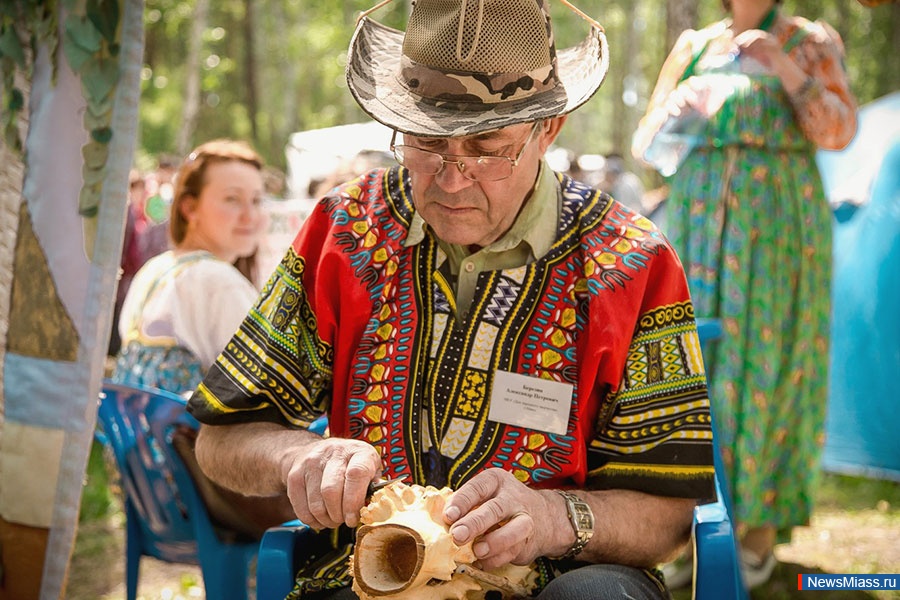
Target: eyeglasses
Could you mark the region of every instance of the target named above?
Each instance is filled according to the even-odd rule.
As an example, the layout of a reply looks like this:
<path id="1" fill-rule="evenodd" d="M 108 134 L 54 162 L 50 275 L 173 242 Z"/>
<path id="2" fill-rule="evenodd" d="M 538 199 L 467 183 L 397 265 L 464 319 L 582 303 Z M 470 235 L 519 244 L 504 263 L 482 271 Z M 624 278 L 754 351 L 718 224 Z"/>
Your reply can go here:
<path id="1" fill-rule="evenodd" d="M 497 181 L 505 179 L 511 176 L 514 169 L 518 164 L 528 145 L 532 140 L 540 122 L 535 122 L 522 147 L 514 159 L 506 156 L 480 156 L 446 155 L 421 149 L 413 146 L 405 145 L 395 145 L 397 130 L 393 134 L 390 147 L 398 163 L 410 170 L 419 173 L 430 175 L 436 175 L 441 172 L 446 164 L 455 164 L 464 178 L 474 181 Z"/>

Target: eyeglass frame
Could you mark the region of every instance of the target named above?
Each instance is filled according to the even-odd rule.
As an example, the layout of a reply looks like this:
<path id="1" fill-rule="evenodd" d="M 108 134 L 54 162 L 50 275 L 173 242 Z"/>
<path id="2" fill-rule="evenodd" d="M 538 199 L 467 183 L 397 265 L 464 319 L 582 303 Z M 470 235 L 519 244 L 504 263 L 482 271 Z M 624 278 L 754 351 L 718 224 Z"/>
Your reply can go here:
<path id="1" fill-rule="evenodd" d="M 441 159 L 441 166 L 436 172 L 427 174 L 435 176 L 441 173 L 447 164 L 455 164 L 463 177 L 470 181 L 487 181 L 492 182 L 505 180 L 511 177 L 529 144 L 534 140 L 534 135 L 542 121 L 535 121 L 521 148 L 514 158 L 504 155 L 465 155 L 443 154 L 405 144 L 395 144 L 396 137 L 399 132 L 395 129 L 390 142 L 390 149 L 398 163 L 412 172 L 417 172 L 403 164 L 397 154 L 397 148 L 409 148 L 416 151 L 434 155 Z M 511 165 L 509 174 L 498 179 L 474 179 L 467 176 L 465 164 L 461 159 L 488 159 L 504 158 Z M 448 161 L 448 157 L 458 159 Z"/>

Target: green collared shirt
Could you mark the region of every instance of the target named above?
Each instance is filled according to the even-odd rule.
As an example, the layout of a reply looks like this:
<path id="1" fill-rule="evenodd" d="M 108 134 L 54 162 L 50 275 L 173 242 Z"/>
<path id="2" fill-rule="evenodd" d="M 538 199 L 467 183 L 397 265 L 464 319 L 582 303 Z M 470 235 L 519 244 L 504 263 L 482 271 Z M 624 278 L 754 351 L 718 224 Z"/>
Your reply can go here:
<path id="1" fill-rule="evenodd" d="M 473 253 L 467 247 L 438 240 L 440 246 L 448 258 L 456 300 L 457 318 L 461 319 L 466 316 L 471 305 L 478 277 L 481 272 L 514 268 L 530 264 L 547 253 L 555 240 L 561 207 L 560 187 L 554 173 L 542 159 L 536 185 L 509 231 L 493 243 Z M 424 239 L 427 225 L 423 218 L 416 211 L 404 246 L 410 247 L 420 243 Z"/>

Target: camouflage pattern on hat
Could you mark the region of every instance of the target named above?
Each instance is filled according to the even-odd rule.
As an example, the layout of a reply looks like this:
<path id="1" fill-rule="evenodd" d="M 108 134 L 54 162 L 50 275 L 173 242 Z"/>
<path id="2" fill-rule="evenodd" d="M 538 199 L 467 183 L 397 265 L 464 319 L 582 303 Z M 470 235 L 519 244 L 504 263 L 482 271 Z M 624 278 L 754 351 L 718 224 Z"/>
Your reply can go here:
<path id="1" fill-rule="evenodd" d="M 577 46 L 561 50 L 555 49 L 546 1 L 540 0 L 417 0 L 406 33 L 385 26 L 364 16 L 359 22 L 349 48 L 346 76 L 351 93 L 364 111 L 376 120 L 400 132 L 422 137 L 456 137 L 549 118 L 568 113 L 588 101 L 604 80 L 609 64 L 607 41 L 602 28 L 594 23 L 585 39 Z M 477 3 L 484 11 L 483 27 L 471 25 L 462 5 Z M 444 11 L 452 36 L 442 29 L 429 25 L 424 10 L 435 14 Z M 434 44 L 436 29 L 440 33 L 441 44 Z M 526 44 L 523 35 L 531 36 Z"/>
<path id="2" fill-rule="evenodd" d="M 486 105 L 496 104 L 510 100 L 518 100 L 553 89 L 558 83 L 555 78 L 554 69 L 550 66 L 529 72 L 487 74 L 468 72 L 449 72 L 418 64 L 403 56 L 401 60 L 400 80 L 410 92 L 426 100 L 457 103 L 475 110 L 484 110 Z"/>

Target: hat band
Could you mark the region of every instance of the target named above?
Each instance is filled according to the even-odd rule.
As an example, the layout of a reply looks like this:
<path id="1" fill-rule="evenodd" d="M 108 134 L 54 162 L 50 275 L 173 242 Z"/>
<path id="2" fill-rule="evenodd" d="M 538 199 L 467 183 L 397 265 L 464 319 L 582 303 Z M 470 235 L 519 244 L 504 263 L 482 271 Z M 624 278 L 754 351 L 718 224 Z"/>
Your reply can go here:
<path id="1" fill-rule="evenodd" d="M 438 103 L 452 103 L 472 109 L 482 109 L 486 105 L 493 105 L 521 100 L 556 88 L 559 84 L 554 64 L 524 72 L 506 72 L 489 74 L 458 71 L 439 70 L 414 61 L 404 54 L 401 58 L 399 81 L 411 93 L 423 99 Z"/>

